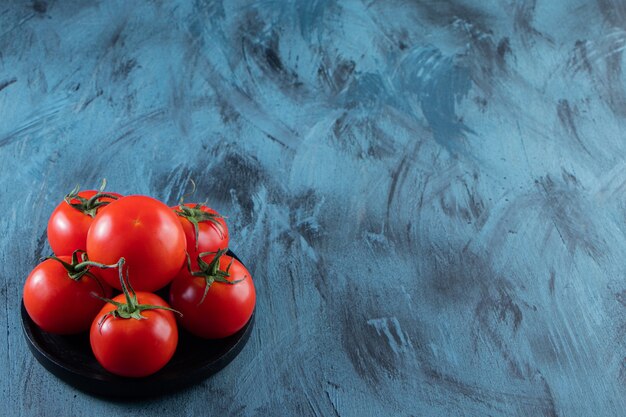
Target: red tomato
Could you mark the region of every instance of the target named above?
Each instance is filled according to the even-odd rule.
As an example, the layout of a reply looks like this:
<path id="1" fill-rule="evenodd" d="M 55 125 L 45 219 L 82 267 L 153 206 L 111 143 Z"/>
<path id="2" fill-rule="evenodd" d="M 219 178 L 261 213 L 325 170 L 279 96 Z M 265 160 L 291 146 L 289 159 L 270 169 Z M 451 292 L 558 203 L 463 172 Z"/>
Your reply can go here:
<path id="1" fill-rule="evenodd" d="M 117 317 L 109 314 L 118 307 L 108 302 L 98 314 L 93 321 L 90 332 L 90 342 L 94 355 L 103 368 L 114 374 L 127 377 L 142 377 L 155 373 L 168 363 L 174 354 L 178 341 L 178 332 L 174 314 L 170 311 L 158 309 L 145 310 L 141 312 L 143 319 Z M 167 303 L 161 298 L 154 294 L 143 292 L 136 292 L 138 304 L 144 304 L 168 307 Z M 120 294 L 112 300 L 123 304 L 126 300 L 124 294 Z"/>
<path id="2" fill-rule="evenodd" d="M 193 267 L 197 269 L 197 255 L 204 252 L 216 252 L 222 249 L 228 248 L 229 242 L 229 235 L 227 226 L 223 217 L 216 211 L 204 205 L 187 203 L 173 208 L 178 216 L 185 233 L 187 245 L 187 251 L 191 257 Z M 195 223 L 197 224 L 197 231 Z"/>
<path id="3" fill-rule="evenodd" d="M 101 300 L 93 296 L 95 295 L 106 298 L 111 296 L 111 288 L 100 279 L 100 285 L 93 277 L 83 276 L 76 281 L 68 276 L 68 272 L 60 262 L 53 259 L 47 259 L 35 267 L 28 277 L 24 287 L 24 305 L 31 319 L 44 331 L 57 334 L 73 334 L 88 330 L 93 319 L 105 303 Z M 71 264 L 71 256 L 62 256 L 58 258 Z M 97 277 L 100 271 L 92 267 L 89 271 Z"/>
<path id="4" fill-rule="evenodd" d="M 63 200 L 54 210 L 48 222 L 47 233 L 49 244 L 56 256 L 60 256 L 65 255 L 70 256 L 76 250 L 86 250 L 86 241 L 88 230 L 93 221 L 93 217 L 106 205 L 98 206 L 91 208 L 84 205 L 78 207 L 74 207 Z M 79 191 L 77 196 L 87 200 L 100 192 L 94 190 Z M 110 202 L 115 199 L 105 196 L 97 200 L 101 202 Z M 82 203 L 78 198 L 71 198 L 69 201 L 73 204 L 78 205 Z M 106 193 L 106 195 L 111 195 L 119 198 L 122 195 L 115 193 Z"/>
<path id="5" fill-rule="evenodd" d="M 256 297 L 254 285 L 250 274 L 243 264 L 228 255 L 224 255 L 218 258 L 219 269 L 222 273 L 227 272 L 229 276 L 222 276 L 226 280 L 234 283 L 225 283 L 218 280 L 212 281 L 217 274 L 207 271 L 206 276 L 199 277 L 191 275 L 187 268 L 183 268 L 170 287 L 169 299 L 172 307 L 182 313 L 182 317 L 178 317 L 180 324 L 191 333 L 202 338 L 213 339 L 227 337 L 237 332 L 248 322 L 254 310 Z M 203 301 L 207 282 L 210 286 Z"/>
<path id="6" fill-rule="evenodd" d="M 144 196 L 127 196 L 113 202 L 95 218 L 87 237 L 87 252 L 92 261 L 108 264 L 116 263 L 121 257 L 125 257 L 132 280 L 132 286 L 139 291 L 155 291 L 167 285 L 178 273 L 186 259 L 186 246 L 185 235 L 180 221 L 168 206 L 150 197 Z M 112 286 L 121 290 L 117 270 L 103 270 L 102 277 Z"/>

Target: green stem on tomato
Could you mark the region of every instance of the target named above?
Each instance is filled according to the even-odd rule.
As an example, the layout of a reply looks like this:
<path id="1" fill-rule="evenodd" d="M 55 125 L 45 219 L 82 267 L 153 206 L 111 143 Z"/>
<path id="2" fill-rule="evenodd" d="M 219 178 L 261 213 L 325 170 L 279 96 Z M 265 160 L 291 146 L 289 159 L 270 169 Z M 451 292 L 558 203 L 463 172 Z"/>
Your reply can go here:
<path id="1" fill-rule="evenodd" d="M 89 272 L 89 267 L 97 267 L 103 269 L 119 267 L 117 263 L 109 265 L 95 262 L 88 260 L 87 255 L 84 251 L 79 249 L 73 252 L 70 263 L 67 262 L 53 255 L 43 258 L 46 259 L 51 259 L 61 263 L 68 273 L 68 276 L 72 279 L 76 281 Z M 78 261 L 78 255 L 81 255 L 81 262 Z"/>
<path id="2" fill-rule="evenodd" d="M 78 195 L 81 187 L 78 185 L 68 194 L 65 196 L 64 201 L 77 210 L 94 218 L 97 213 L 98 208 L 109 204 L 111 202 L 100 200 L 103 198 L 108 198 L 116 201 L 119 197 L 115 195 L 103 192 L 106 185 L 106 179 L 103 179 L 102 184 L 98 192 L 90 198 L 88 199 Z M 78 200 L 78 202 L 72 202 L 72 200 Z"/>
<path id="3" fill-rule="evenodd" d="M 109 265 L 96 262 L 87 260 L 85 260 L 74 266 L 77 270 L 81 270 L 90 267 L 97 267 L 103 269 L 118 268 L 118 263 Z"/>
<path id="4" fill-rule="evenodd" d="M 98 297 L 102 300 L 115 306 L 115 309 L 105 314 L 101 319 L 98 324 L 100 332 L 105 321 L 110 317 L 114 317 L 124 319 L 135 319 L 140 320 L 148 318 L 141 314 L 144 311 L 157 309 L 171 311 L 182 316 L 182 313 L 169 307 L 156 305 L 140 304 L 137 297 L 136 293 L 132 287 L 129 280 L 128 267 L 124 275 L 124 270 L 125 260 L 122 256 L 117 263 L 119 277 L 122 290 L 126 300 L 126 304 L 106 298 Z"/>
<path id="5" fill-rule="evenodd" d="M 80 249 L 74 251 L 72 254 L 70 263 L 67 262 L 53 255 L 49 256 L 43 259 L 51 259 L 61 263 L 67 272 L 69 278 L 77 282 L 83 277 L 86 276 L 95 280 L 100 288 L 103 295 L 105 294 L 105 290 L 100 281 L 94 274 L 90 272 L 90 267 L 96 267 L 104 269 L 107 268 L 113 268 L 117 267 L 117 264 L 108 265 L 90 261 L 88 260 L 86 252 Z M 80 256 L 80 263 L 79 260 L 79 254 Z"/>
<path id="6" fill-rule="evenodd" d="M 183 205 L 184 203 L 184 199 L 194 194 L 196 190 L 196 185 L 195 181 L 191 178 L 189 178 L 189 182 L 190 181 L 192 186 L 192 190 L 189 192 L 183 195 L 179 200 L 179 205 Z"/>
<path id="7" fill-rule="evenodd" d="M 216 229 L 220 235 L 220 239 L 224 237 L 224 233 L 222 225 L 217 219 L 223 218 L 224 217 L 216 213 L 211 213 L 201 210 L 202 204 L 196 204 L 195 206 L 191 207 L 186 206 L 181 203 L 174 212 L 179 216 L 185 218 L 193 224 L 195 239 L 195 249 L 198 250 L 199 228 L 199 223 L 205 221 L 210 222 Z"/>
<path id="8" fill-rule="evenodd" d="M 231 259 L 225 270 L 220 269 L 220 259 L 229 249 L 221 249 L 216 252 L 205 252 L 198 254 L 197 261 L 199 269 L 198 271 L 193 271 L 189 254 L 187 252 L 187 268 L 190 274 L 195 277 L 202 277 L 205 281 L 205 286 L 203 295 L 198 305 L 203 303 L 213 282 L 218 282 L 232 285 L 241 282 L 245 277 L 241 279 L 232 281 L 225 278 L 230 277 L 230 269 L 234 259 Z M 212 260 L 208 263 L 201 258 L 211 254 L 215 254 Z"/>

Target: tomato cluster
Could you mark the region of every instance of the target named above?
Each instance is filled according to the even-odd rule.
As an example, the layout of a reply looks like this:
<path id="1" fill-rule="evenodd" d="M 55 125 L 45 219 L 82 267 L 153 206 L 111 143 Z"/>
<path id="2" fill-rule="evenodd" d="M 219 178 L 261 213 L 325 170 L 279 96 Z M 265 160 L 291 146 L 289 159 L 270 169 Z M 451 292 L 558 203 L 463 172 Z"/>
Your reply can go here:
<path id="1" fill-rule="evenodd" d="M 47 237 L 54 254 L 35 267 L 26 280 L 24 287 L 24 305 L 31 319 L 44 331 L 62 335 L 88 332 L 93 353 L 98 362 L 109 372 L 126 377 L 143 377 L 158 371 L 171 359 L 178 346 L 178 324 L 197 337 L 208 339 L 224 338 L 237 332 L 247 323 L 253 312 L 256 298 L 254 284 L 248 270 L 236 259 L 228 255 L 229 233 L 224 217 L 204 204 L 180 204 L 172 208 L 149 196 L 138 195 L 124 196 L 103 191 L 104 186 L 98 191 L 73 189 L 54 210 L 48 222 Z M 154 293 L 159 290 L 168 294 L 169 303 Z"/>

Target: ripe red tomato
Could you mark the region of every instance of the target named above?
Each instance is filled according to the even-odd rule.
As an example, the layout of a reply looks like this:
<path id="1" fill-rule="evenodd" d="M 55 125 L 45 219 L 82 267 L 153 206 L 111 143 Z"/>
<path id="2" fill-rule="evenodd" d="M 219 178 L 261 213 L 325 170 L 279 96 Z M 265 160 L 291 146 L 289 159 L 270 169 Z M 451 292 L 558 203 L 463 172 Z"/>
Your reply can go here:
<path id="1" fill-rule="evenodd" d="M 114 264 L 123 256 L 130 273 L 132 286 L 139 291 L 155 291 L 167 285 L 177 274 L 186 259 L 186 240 L 182 225 L 172 210 L 166 205 L 150 197 L 137 195 L 124 197 L 109 204 L 94 220 L 87 237 L 87 252 L 91 260 L 106 264 Z M 112 286 L 121 290 L 119 278 L 116 270 L 103 270 L 102 277 Z"/>
<path id="2" fill-rule="evenodd" d="M 109 202 L 116 200 L 108 196 L 113 196 L 118 198 L 123 197 L 119 194 L 115 193 L 106 193 L 102 197 L 90 202 L 90 199 L 101 192 L 94 190 L 88 190 L 68 195 L 68 200 L 72 205 L 64 200 L 56 207 L 48 221 L 47 233 L 49 244 L 56 256 L 70 256 L 76 250 L 86 250 L 86 241 L 88 230 L 93 221 L 93 217 L 105 206 L 98 203 Z"/>
<path id="3" fill-rule="evenodd" d="M 127 377 L 142 377 L 155 373 L 168 363 L 174 354 L 178 341 L 178 333 L 176 321 L 171 311 L 158 309 L 145 310 L 141 312 L 143 319 L 131 318 L 124 318 L 108 314 L 117 309 L 115 305 L 107 303 L 98 314 L 93 321 L 90 332 L 90 342 L 94 355 L 103 368 L 114 374 Z M 138 304 L 169 307 L 163 299 L 154 294 L 143 292 L 136 292 Z M 120 294 L 112 300 L 119 303 L 124 303 L 126 299 L 124 294 Z"/>
<path id="4" fill-rule="evenodd" d="M 93 277 L 83 276 L 79 280 L 74 280 L 68 276 L 68 272 L 59 261 L 52 259 L 47 259 L 35 267 L 28 277 L 25 283 L 23 296 L 25 308 L 33 321 L 44 331 L 57 334 L 73 334 L 88 330 L 93 319 L 105 303 L 101 300 L 93 295 L 107 298 L 111 296 L 112 289 L 100 279 L 100 285 Z M 68 256 L 62 256 L 58 259 L 70 264 L 72 259 Z M 100 271 L 95 268 L 89 270 L 94 276 L 98 277 Z"/>
<path id="5" fill-rule="evenodd" d="M 228 228 L 224 219 L 217 211 L 204 205 L 187 203 L 178 206 L 172 207 L 178 216 L 184 230 L 187 244 L 187 251 L 191 259 L 193 268 L 197 268 L 197 255 L 204 252 L 216 252 L 222 249 L 228 248 L 229 242 L 229 235 Z"/>
<path id="6" fill-rule="evenodd" d="M 254 284 L 250 274 L 242 263 L 228 255 L 214 257 L 204 270 L 204 276 L 192 276 L 187 269 L 183 268 L 170 286 L 169 300 L 172 307 L 183 314 L 177 318 L 183 327 L 195 335 L 203 338 L 212 339 L 227 337 L 237 332 L 248 322 L 254 310 L 256 297 Z M 208 283 L 208 290 L 205 297 L 205 290 Z M 220 282 L 225 280 L 231 283 Z"/>

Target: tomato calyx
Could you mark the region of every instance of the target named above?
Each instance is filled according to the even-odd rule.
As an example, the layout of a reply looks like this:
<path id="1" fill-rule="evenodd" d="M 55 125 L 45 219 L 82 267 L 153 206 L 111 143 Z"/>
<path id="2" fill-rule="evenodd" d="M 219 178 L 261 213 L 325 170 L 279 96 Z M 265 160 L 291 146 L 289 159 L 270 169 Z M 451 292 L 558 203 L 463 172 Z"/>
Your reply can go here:
<path id="1" fill-rule="evenodd" d="M 179 216 L 185 218 L 190 222 L 191 222 L 194 228 L 195 240 L 195 248 L 198 249 L 199 229 L 199 223 L 202 222 L 207 221 L 217 230 L 220 235 L 220 239 L 224 237 L 224 233 L 222 225 L 218 221 L 219 218 L 224 218 L 221 215 L 204 211 L 200 208 L 204 205 L 197 203 L 194 207 L 189 207 L 181 203 L 174 212 Z"/>
<path id="2" fill-rule="evenodd" d="M 53 255 L 43 258 L 46 259 L 51 259 L 60 263 L 65 269 L 69 278 L 75 281 L 79 281 L 82 277 L 86 276 L 95 280 L 98 284 L 103 294 L 106 292 L 100 281 L 94 274 L 90 272 L 90 267 L 96 267 L 104 269 L 109 268 L 115 268 L 119 265 L 117 264 L 108 265 L 95 262 L 89 260 L 85 251 L 80 249 L 73 252 L 69 263 Z"/>
<path id="3" fill-rule="evenodd" d="M 205 281 L 205 286 L 203 295 L 198 305 L 203 303 L 213 282 L 218 282 L 231 285 L 237 284 L 245 279 L 245 277 L 241 279 L 232 281 L 225 278 L 230 277 L 229 272 L 233 262 L 232 258 L 225 270 L 220 270 L 220 259 L 227 251 L 227 249 L 222 249 L 215 252 L 203 252 L 198 255 L 197 260 L 199 271 L 192 271 L 191 260 L 188 253 L 187 256 L 187 267 L 190 274 L 195 277 L 202 277 Z M 201 258 L 211 254 L 215 254 L 214 258 L 208 263 Z"/>
<path id="4" fill-rule="evenodd" d="M 102 201 L 102 198 L 107 198 L 117 200 L 119 197 L 115 195 L 106 193 L 104 191 L 106 184 L 106 179 L 103 179 L 102 185 L 97 193 L 88 199 L 79 195 L 80 190 L 80 186 L 78 185 L 68 194 L 64 197 L 64 201 L 73 208 L 93 218 L 97 214 L 97 210 L 101 207 L 109 204 L 109 201 Z"/>
<path id="5" fill-rule="evenodd" d="M 126 274 L 123 273 L 125 263 L 125 259 L 121 257 L 117 264 L 121 286 L 126 299 L 126 303 L 121 303 L 108 298 L 98 297 L 102 300 L 115 306 L 117 308 L 103 315 L 98 324 L 100 332 L 105 321 L 110 317 L 125 319 L 135 319 L 140 320 L 148 318 L 140 313 L 144 312 L 142 311 L 159 309 L 164 310 L 171 311 L 182 316 L 182 313 L 169 307 L 157 305 L 141 304 L 138 301 L 137 296 L 130 283 L 128 275 L 128 269 L 126 269 Z"/>

